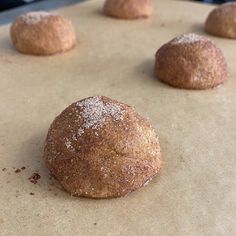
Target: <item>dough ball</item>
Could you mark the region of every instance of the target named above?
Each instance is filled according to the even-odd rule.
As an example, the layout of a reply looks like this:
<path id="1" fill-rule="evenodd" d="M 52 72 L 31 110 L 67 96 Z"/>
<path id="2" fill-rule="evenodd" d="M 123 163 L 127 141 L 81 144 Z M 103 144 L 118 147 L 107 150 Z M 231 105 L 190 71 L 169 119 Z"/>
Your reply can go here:
<path id="1" fill-rule="evenodd" d="M 62 16 L 55 14 L 44 12 L 38 11 L 40 12 L 32 12 L 19 16 L 16 20 L 11 27 L 10 32 L 11 37 L 13 44 L 18 51 L 25 54 L 44 55 L 49 55 L 62 52 L 67 51 L 75 46 L 76 42 L 76 36 L 74 28 L 71 22 L 66 18 Z"/>
<path id="2" fill-rule="evenodd" d="M 138 114 L 132 107 L 114 100 L 101 96 L 94 96 L 74 103 L 65 109 L 53 122 L 48 132 L 45 144 L 44 157 L 45 162 L 49 170 L 58 180 L 67 192 L 74 196 L 80 196 L 92 198 L 110 198 L 123 196 L 141 187 L 146 184 L 159 172 L 161 164 L 161 158 L 160 147 L 157 135 L 149 122 Z"/>
<path id="3" fill-rule="evenodd" d="M 231 3 L 227 3 L 223 4 L 216 8 L 211 12 L 210 13 L 205 23 L 205 30 L 210 34 L 221 37 L 227 38 L 236 39 L 236 3 Z"/>
<path id="4" fill-rule="evenodd" d="M 155 74 L 160 80 L 172 86 L 180 88 L 189 89 L 207 89 L 215 87 L 223 83 L 227 78 L 227 65 L 223 54 L 221 50 L 215 46 L 215 44 L 209 39 L 196 34 L 185 34 L 175 38 L 161 47 L 156 53 Z"/>
<path id="5" fill-rule="evenodd" d="M 104 11 L 106 15 L 113 17 L 124 19 L 131 19 L 146 18 L 150 16 L 152 14 L 153 10 L 152 4 L 151 0 L 107 0 L 105 3 L 104 7 Z"/>

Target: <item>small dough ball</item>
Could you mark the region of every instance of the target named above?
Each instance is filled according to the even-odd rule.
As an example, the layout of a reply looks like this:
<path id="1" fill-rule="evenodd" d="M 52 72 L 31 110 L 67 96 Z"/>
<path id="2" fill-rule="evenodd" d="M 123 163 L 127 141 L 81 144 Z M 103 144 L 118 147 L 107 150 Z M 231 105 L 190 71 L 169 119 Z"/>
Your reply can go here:
<path id="1" fill-rule="evenodd" d="M 207 89 L 215 87 L 223 83 L 227 78 L 227 65 L 225 59 L 221 50 L 215 46 L 213 42 L 207 38 L 203 37 L 199 35 L 190 33 L 191 34 L 185 34 L 174 39 L 162 46 L 156 53 L 155 74 L 160 80 L 172 86 L 180 88 L 189 89 Z"/>
<path id="2" fill-rule="evenodd" d="M 66 51 L 74 47 L 76 43 L 76 36 L 74 28 L 71 22 L 66 18 L 62 16 L 55 14 L 44 12 L 39 11 L 37 12 L 31 12 L 20 16 L 16 19 L 15 23 L 11 26 L 10 33 L 13 44 L 18 51 L 25 54 L 44 55 L 49 55 Z"/>
<path id="3" fill-rule="evenodd" d="M 59 181 L 66 190 L 74 196 L 80 196 L 92 198 L 110 198 L 123 196 L 141 187 L 146 184 L 160 171 L 161 161 L 160 147 L 157 135 L 148 121 L 140 116 L 132 107 L 106 97 L 100 96 L 94 96 L 74 103 L 68 107 L 55 119 L 50 128 L 46 140 L 44 154 L 44 159 L 47 166 L 50 171 Z"/>
<path id="4" fill-rule="evenodd" d="M 132 19 L 145 18 L 149 17 L 152 14 L 153 10 L 152 4 L 151 0 L 106 0 L 104 7 L 104 11 L 106 15 L 118 18 L 125 19 Z"/>
<path id="5" fill-rule="evenodd" d="M 211 12 L 210 13 L 205 23 L 205 30 L 210 34 L 221 37 L 228 38 L 236 39 L 236 3 L 231 3 L 227 3 L 223 4 L 216 8 Z"/>

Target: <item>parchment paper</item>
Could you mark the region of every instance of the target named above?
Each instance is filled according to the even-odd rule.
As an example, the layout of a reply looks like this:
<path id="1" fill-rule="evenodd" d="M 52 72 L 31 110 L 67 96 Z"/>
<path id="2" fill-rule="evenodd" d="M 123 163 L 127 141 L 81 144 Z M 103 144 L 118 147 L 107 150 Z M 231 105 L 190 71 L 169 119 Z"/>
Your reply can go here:
<path id="1" fill-rule="evenodd" d="M 211 37 L 224 52 L 229 66 L 229 81 L 217 89 L 205 91 L 190 91 L 175 89 L 165 85 L 154 78 L 153 74 L 154 54 L 161 45 L 177 35 L 188 32 L 197 32 L 203 35 L 202 25 L 208 13 L 213 7 L 194 3 L 164 0 L 155 1 L 155 14 L 150 20 L 128 21 L 107 18 L 100 13 L 103 1 L 95 0 L 56 11 L 71 18 L 78 33 L 78 46 L 73 50 L 65 54 L 48 57 L 38 57 L 21 55 L 12 48 L 8 35 L 9 25 L 0 28 L 0 185 L 0 235 L 52 235 L 99 235 L 103 236 L 112 235 L 182 235 L 236 235 L 236 229 L 236 165 L 235 161 L 236 143 L 236 53 L 236 41 Z M 160 175 L 146 187 L 124 198 L 109 200 L 94 200 L 75 198 L 58 188 L 57 183 L 51 180 L 42 160 L 43 143 L 50 123 L 66 106 L 79 99 L 96 94 L 101 94 L 132 105 L 143 115 L 150 118 L 159 135 L 164 161 L 164 165 Z M 36 185 L 27 179 L 36 171 L 42 176 Z M 27 168 L 18 173 L 13 171 L 24 166 Z"/>

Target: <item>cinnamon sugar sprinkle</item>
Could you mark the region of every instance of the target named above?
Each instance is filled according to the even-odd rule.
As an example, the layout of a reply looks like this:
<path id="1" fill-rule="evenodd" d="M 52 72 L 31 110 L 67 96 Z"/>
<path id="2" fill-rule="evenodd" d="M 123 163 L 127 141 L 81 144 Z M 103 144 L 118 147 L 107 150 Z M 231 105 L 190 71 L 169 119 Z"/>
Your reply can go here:
<path id="1" fill-rule="evenodd" d="M 54 14 L 48 12 L 42 11 L 33 11 L 35 12 L 30 12 L 20 16 L 20 20 L 21 18 L 25 23 L 29 25 L 36 24 L 40 22 L 47 17 L 54 15 Z"/>
<path id="2" fill-rule="evenodd" d="M 202 36 L 192 33 L 187 33 L 189 34 L 185 34 L 177 37 L 170 42 L 173 44 L 189 44 L 201 41 L 205 41 L 207 39 Z"/>
<path id="3" fill-rule="evenodd" d="M 93 129 L 97 130 L 101 128 L 108 117 L 111 117 L 113 120 L 118 121 L 123 120 L 123 116 L 125 111 L 121 106 L 110 101 L 108 102 L 104 102 L 101 98 L 101 96 L 94 96 L 96 97 L 91 97 L 81 101 L 77 102 L 76 105 L 79 109 L 80 110 L 79 117 L 83 119 L 84 123 L 83 124 L 78 130 L 77 135 L 81 137 L 84 133 L 86 129 Z"/>

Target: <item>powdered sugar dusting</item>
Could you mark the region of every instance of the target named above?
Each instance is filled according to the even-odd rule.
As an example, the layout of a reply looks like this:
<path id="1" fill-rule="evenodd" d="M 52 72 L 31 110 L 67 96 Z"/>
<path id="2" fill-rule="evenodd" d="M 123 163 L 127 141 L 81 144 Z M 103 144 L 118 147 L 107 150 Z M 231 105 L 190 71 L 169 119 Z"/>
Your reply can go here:
<path id="1" fill-rule="evenodd" d="M 190 34 L 185 34 L 177 37 L 170 42 L 173 44 L 189 44 L 201 41 L 205 41 L 206 39 L 203 37 L 199 35 L 192 33 L 188 33 Z"/>
<path id="2" fill-rule="evenodd" d="M 32 24 L 36 24 L 40 22 L 44 19 L 50 16 L 55 15 L 53 14 L 48 12 L 42 11 L 36 11 L 34 12 L 30 12 L 20 16 L 21 19 L 26 23 L 30 25 Z"/>
<path id="3" fill-rule="evenodd" d="M 116 121 L 118 121 L 123 120 L 124 110 L 120 105 L 116 104 L 111 101 L 105 102 L 102 100 L 101 96 L 94 96 L 96 97 L 91 97 L 76 103 L 76 106 L 80 108 L 80 112 L 79 116 L 83 119 L 84 123 L 83 124 L 78 130 L 77 135 L 81 137 L 84 133 L 86 129 L 93 129 L 97 130 L 102 127 L 105 121 L 108 117 L 110 117 Z"/>

